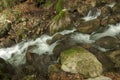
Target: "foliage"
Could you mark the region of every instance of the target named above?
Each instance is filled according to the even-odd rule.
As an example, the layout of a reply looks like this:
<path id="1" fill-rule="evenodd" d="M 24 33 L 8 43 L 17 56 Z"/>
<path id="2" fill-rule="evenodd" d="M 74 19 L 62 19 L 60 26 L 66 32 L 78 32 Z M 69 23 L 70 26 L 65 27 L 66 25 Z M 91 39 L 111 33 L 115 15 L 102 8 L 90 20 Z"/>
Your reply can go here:
<path id="1" fill-rule="evenodd" d="M 62 8 L 62 5 L 63 1 L 62 0 L 58 0 L 56 5 L 55 8 L 57 13 L 61 12 Z"/>
<path id="2" fill-rule="evenodd" d="M 59 14 L 54 17 L 54 20 L 59 21 L 63 16 L 64 18 L 65 13 L 67 12 L 66 9 L 64 9 L 60 11 Z"/>

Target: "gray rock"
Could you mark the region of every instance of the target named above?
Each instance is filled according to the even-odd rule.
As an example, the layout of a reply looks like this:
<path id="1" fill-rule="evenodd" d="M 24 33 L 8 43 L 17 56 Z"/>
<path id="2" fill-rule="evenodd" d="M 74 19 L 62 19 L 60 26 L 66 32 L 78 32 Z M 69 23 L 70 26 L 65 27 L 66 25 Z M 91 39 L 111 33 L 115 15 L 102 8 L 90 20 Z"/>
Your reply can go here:
<path id="1" fill-rule="evenodd" d="M 88 78 L 91 77 L 96 77 L 100 75 L 101 75 L 102 71 L 103 71 L 102 66 L 102 65 L 97 59 L 94 55 L 85 49 L 81 47 L 77 47 L 79 46 L 75 47 L 74 47 L 66 50 L 62 52 L 60 57 L 61 63 L 62 64 L 61 69 L 67 72 L 74 73 L 79 73 L 85 75 L 83 76 Z"/>

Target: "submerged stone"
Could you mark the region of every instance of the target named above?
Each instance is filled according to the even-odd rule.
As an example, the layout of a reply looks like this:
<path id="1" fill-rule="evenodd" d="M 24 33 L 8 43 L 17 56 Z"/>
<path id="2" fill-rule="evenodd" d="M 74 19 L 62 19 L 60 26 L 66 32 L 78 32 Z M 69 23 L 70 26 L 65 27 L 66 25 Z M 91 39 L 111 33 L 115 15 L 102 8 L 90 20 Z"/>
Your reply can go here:
<path id="1" fill-rule="evenodd" d="M 102 67 L 102 65 L 97 59 L 94 55 L 85 49 L 81 47 L 77 47 L 79 46 L 75 47 L 74 47 L 66 50 L 62 52 L 60 56 L 61 64 L 62 64 L 61 69 L 67 72 L 74 73 L 79 73 L 83 75 L 85 76 L 83 77 L 95 77 L 100 76 L 103 70 Z"/>

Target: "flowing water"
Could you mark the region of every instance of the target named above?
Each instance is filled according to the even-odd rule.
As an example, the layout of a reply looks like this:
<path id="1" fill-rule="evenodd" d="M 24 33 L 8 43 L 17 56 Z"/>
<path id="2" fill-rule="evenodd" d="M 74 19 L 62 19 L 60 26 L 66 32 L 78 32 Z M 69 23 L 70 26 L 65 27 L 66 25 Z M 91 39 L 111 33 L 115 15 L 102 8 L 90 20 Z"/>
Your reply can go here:
<path id="1" fill-rule="evenodd" d="M 101 10 L 97 9 L 94 11 L 90 10 L 87 15 L 88 16 L 83 17 L 82 19 L 85 21 L 89 21 L 95 19 L 99 16 L 100 16 L 101 12 Z"/>
<path id="2" fill-rule="evenodd" d="M 110 7 L 110 8 L 114 7 L 116 3 L 114 2 L 110 4 L 105 5 Z"/>
<path id="3" fill-rule="evenodd" d="M 54 48 L 57 43 L 57 42 L 54 43 L 50 45 L 49 44 L 48 45 L 46 41 L 50 39 L 52 39 L 52 37 L 53 37 L 57 34 L 62 34 L 63 35 L 71 33 L 73 33 L 76 29 L 75 28 L 71 30 L 65 30 L 61 32 L 59 32 L 52 36 L 46 35 L 45 34 L 35 40 L 30 40 L 27 42 L 23 42 L 19 43 L 16 45 L 9 48 L 1 48 L 0 51 L 0 57 L 12 64 L 17 66 L 17 65 L 25 63 L 25 54 L 27 50 L 28 47 L 34 45 L 38 46 L 33 50 L 31 51 L 38 54 L 42 54 L 47 53 L 52 54 L 52 52 Z"/>
<path id="4" fill-rule="evenodd" d="M 50 54 L 54 53 L 52 52 L 58 41 L 57 41 L 54 43 L 50 45 L 49 44 L 48 45 L 46 41 L 53 38 L 56 34 L 61 34 L 63 35 L 73 33 L 70 37 L 77 43 L 93 43 L 98 39 L 105 36 L 114 36 L 120 33 L 120 23 L 119 23 L 115 25 L 108 25 L 109 27 L 108 29 L 101 33 L 96 33 L 89 35 L 91 34 L 85 34 L 73 32 L 77 30 L 75 28 L 71 30 L 65 30 L 61 32 L 59 32 L 55 34 L 52 36 L 47 35 L 45 34 L 41 36 L 35 40 L 30 40 L 26 42 L 22 41 L 24 42 L 19 43 L 14 46 L 7 48 L 1 48 L 0 51 L 0 57 L 12 64 L 16 66 L 21 64 L 25 63 L 26 59 L 25 61 L 25 56 L 27 49 L 29 46 L 33 46 L 33 45 L 37 46 L 36 48 L 31 51 L 38 54 L 42 54 L 46 53 Z M 97 9 L 97 12 L 93 15 L 92 16 L 92 11 L 89 11 L 88 15 L 81 19 L 84 19 L 86 21 L 92 20 L 97 18 L 99 15 L 100 17 L 101 11 Z M 99 45 L 98 48 L 103 51 L 106 51 L 102 48 L 99 48 Z"/>

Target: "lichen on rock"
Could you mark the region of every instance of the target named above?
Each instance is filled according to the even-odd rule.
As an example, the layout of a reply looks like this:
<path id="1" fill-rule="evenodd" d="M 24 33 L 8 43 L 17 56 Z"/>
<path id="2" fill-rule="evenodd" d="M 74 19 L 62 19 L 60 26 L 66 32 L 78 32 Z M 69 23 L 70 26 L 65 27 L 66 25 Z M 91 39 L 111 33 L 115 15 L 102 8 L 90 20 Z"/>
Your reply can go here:
<path id="1" fill-rule="evenodd" d="M 74 47 L 66 50 L 61 53 L 60 58 L 61 62 L 62 66 L 61 64 L 61 69 L 67 72 L 74 73 L 79 73 L 83 75 L 85 75 L 83 76 L 87 78 L 90 77 L 95 77 L 100 76 L 103 70 L 102 67 L 102 65 L 97 59 L 94 55 L 85 49 L 81 47 L 77 47 L 79 46 L 75 47 Z"/>

